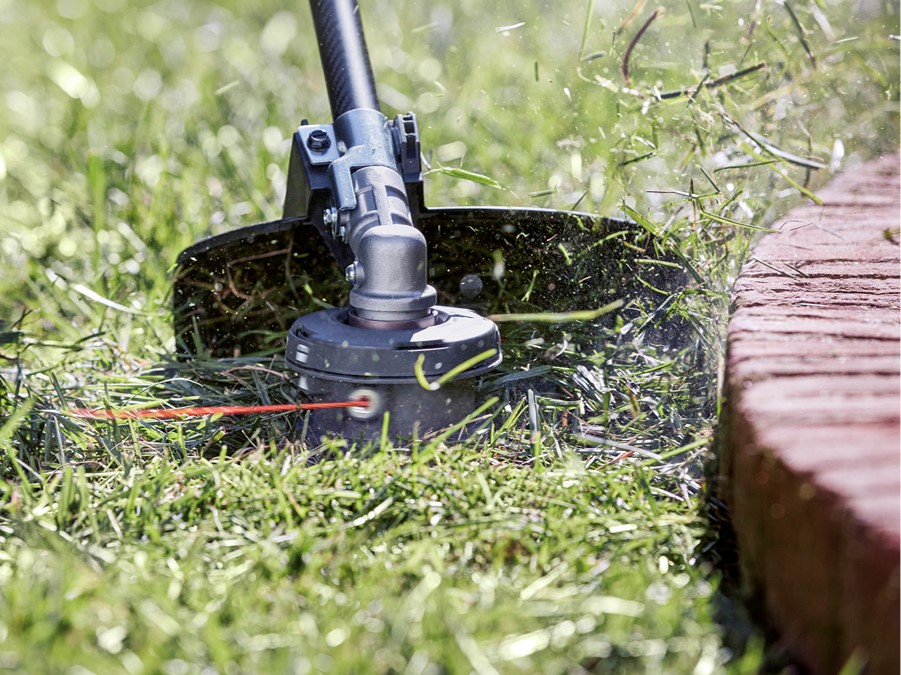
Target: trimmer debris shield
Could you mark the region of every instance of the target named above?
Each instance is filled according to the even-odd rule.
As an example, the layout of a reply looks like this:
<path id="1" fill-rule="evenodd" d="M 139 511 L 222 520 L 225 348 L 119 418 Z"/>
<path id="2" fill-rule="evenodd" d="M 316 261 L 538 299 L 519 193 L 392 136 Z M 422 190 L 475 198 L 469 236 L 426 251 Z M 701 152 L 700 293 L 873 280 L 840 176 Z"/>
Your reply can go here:
<path id="1" fill-rule="evenodd" d="M 493 208 L 435 208 L 420 212 L 417 225 L 429 242 L 429 283 L 435 287 L 441 304 L 475 308 L 482 312 L 581 310 L 600 306 L 616 299 L 628 300 L 648 293 L 648 285 L 670 290 L 676 280 L 670 268 L 637 263 L 638 259 L 668 259 L 654 250 L 646 231 L 631 222 L 578 213 L 537 209 Z M 316 228 L 307 219 L 286 219 L 247 227 L 199 242 L 179 255 L 174 288 L 175 333 L 180 354 L 229 357 L 282 350 L 288 330 L 298 316 L 327 307 L 346 305 L 350 286 Z"/>

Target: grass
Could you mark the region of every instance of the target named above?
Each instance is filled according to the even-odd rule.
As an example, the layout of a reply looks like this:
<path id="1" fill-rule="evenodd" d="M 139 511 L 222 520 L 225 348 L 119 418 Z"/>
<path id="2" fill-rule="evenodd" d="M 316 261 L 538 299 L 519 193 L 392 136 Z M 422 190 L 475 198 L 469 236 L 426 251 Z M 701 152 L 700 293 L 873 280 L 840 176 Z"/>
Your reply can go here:
<path id="1" fill-rule="evenodd" d="M 743 7 L 671 0 L 648 24 L 656 6 L 566 0 L 538 8 L 512 2 L 366 3 L 363 16 L 386 113 L 417 111 L 429 164 L 428 203 L 525 204 L 629 216 L 678 259 L 689 283 L 645 306 L 627 306 L 613 323 L 510 324 L 505 369 L 486 385 L 501 401 L 479 436 L 464 444 L 425 440 L 409 448 L 312 446 L 293 416 L 172 422 L 86 423 L 60 413 L 70 404 L 163 405 L 291 400 L 294 388 L 279 361 L 175 364 L 168 308 L 172 265 L 178 252 L 206 234 L 280 216 L 291 129 L 303 118 L 329 120 L 306 8 L 289 15 L 279 3 L 0 0 L 5 107 L 0 107 L 0 254 L 5 272 L 0 282 L 0 447 L 0 667 L 39 672 L 544 672 L 754 672 L 763 658 L 758 639 L 737 651 L 713 616 L 718 572 L 704 557 L 711 527 L 699 509 L 717 409 L 716 385 L 729 287 L 754 235 L 792 203 L 813 197 L 832 171 L 893 147 L 898 138 L 898 13 L 891 3 L 811 0 Z"/>

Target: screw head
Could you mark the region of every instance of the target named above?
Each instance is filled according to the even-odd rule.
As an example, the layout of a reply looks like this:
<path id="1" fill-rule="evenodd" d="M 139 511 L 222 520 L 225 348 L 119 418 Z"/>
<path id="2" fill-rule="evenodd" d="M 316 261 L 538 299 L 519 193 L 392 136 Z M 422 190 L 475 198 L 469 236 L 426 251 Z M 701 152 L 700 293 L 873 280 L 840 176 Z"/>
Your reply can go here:
<path id="1" fill-rule="evenodd" d="M 310 150 L 316 152 L 323 152 L 329 148 L 331 144 L 331 141 L 328 134 L 323 129 L 316 129 L 311 131 L 307 138 L 307 145 Z"/>
<path id="2" fill-rule="evenodd" d="M 356 279 L 356 263 L 352 263 L 346 267 L 345 273 L 345 277 L 347 282 L 349 286 L 354 286 Z"/>

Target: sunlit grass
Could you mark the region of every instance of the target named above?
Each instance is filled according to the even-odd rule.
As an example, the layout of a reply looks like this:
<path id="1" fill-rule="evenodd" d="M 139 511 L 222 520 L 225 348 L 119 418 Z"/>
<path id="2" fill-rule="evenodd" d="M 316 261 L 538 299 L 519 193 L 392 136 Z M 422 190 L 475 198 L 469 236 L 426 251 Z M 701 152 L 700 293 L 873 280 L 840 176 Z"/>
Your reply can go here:
<path id="1" fill-rule="evenodd" d="M 710 603 L 718 577 L 702 550 L 710 528 L 698 510 L 717 407 L 716 384 L 729 285 L 754 235 L 793 202 L 811 198 L 832 172 L 890 148 L 898 137 L 898 7 L 878 2 L 709 3 L 670 1 L 636 38 L 658 6 L 569 0 L 533 6 L 522 2 L 364 3 L 364 20 L 385 113 L 417 111 L 428 161 L 428 204 L 535 205 L 630 217 L 653 237 L 639 264 L 658 268 L 660 251 L 687 281 L 673 294 L 648 289 L 650 301 L 625 307 L 613 322 L 515 323 L 505 326 L 505 365 L 482 391 L 502 400 L 475 437 L 462 445 L 423 439 L 403 449 L 386 444 L 347 453 L 343 442 L 314 446 L 294 415 L 170 422 L 86 422 L 65 415 L 68 406 L 282 402 L 296 395 L 280 360 L 174 364 L 170 309 L 171 268 L 179 251 L 206 235 L 280 216 L 290 135 L 300 120 L 330 121 L 308 10 L 274 2 L 0 1 L 0 59 L 5 105 L 0 106 L 0 350 L 2 478 L 0 485 L 0 666 L 56 672 L 76 664 L 95 672 L 294 671 L 508 672 L 753 671 L 762 656 L 754 644 L 742 660 L 727 645 Z"/>

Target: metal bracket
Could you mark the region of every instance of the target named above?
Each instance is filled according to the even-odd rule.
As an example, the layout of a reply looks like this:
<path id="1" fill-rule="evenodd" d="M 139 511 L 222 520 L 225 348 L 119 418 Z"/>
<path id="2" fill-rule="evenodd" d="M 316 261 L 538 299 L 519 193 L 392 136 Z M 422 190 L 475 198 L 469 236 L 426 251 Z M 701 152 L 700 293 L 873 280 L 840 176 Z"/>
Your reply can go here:
<path id="1" fill-rule="evenodd" d="M 296 132 L 298 147 L 305 155 L 310 166 L 326 166 L 339 159 L 340 155 L 337 141 L 332 125 L 308 125 L 299 126 Z"/>
<path id="2" fill-rule="evenodd" d="M 395 323 L 423 319 L 437 300 L 435 291 L 427 282 L 427 243 L 414 224 L 414 213 L 421 211 L 418 203 L 411 208 L 408 193 L 421 200 L 422 175 L 418 129 L 414 114 L 399 115 L 390 122 L 378 109 L 356 108 L 343 113 L 330 125 L 302 125 L 294 135 L 285 211 L 287 216 L 310 215 L 336 259 L 346 268 L 352 264 L 354 275 L 349 301 L 360 320 Z"/>
<path id="3" fill-rule="evenodd" d="M 351 174 L 357 169 L 369 166 L 385 166 L 396 170 L 402 175 L 405 185 L 422 182 L 422 171 L 418 125 L 414 113 L 399 115 L 390 122 L 375 110 L 355 110 L 347 113 L 335 124 L 302 124 L 294 135 L 293 154 L 299 162 L 292 162 L 288 177 L 289 193 L 286 198 L 286 218 L 309 214 L 311 191 L 328 187 L 332 202 L 340 213 L 355 209 L 356 199 Z"/>
<path id="4" fill-rule="evenodd" d="M 333 192 L 334 201 L 339 212 L 346 211 L 351 211 L 356 207 L 357 199 L 353 183 L 352 172 L 356 169 L 372 166 L 387 166 L 393 169 L 393 165 L 387 164 L 379 157 L 379 153 L 371 146 L 358 145 L 347 149 L 342 156 L 331 163 L 328 168 L 329 177 Z"/>

